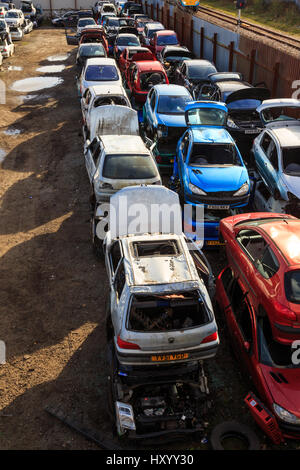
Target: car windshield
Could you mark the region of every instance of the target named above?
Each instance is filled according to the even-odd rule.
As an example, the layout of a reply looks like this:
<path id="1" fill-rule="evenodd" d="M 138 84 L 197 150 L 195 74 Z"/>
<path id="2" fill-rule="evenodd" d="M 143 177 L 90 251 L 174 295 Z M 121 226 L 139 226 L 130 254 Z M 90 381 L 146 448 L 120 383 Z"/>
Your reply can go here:
<path id="1" fill-rule="evenodd" d="M 147 154 L 141 155 L 128 155 L 107 155 L 105 159 L 103 170 L 103 177 L 111 179 L 130 179 L 134 180 L 143 179 L 149 179 L 153 178 L 157 176 L 156 168 L 151 156 Z"/>
<path id="2" fill-rule="evenodd" d="M 107 21 L 107 25 L 110 26 L 118 27 L 121 23 L 120 22 L 117 18 L 115 19 L 110 19 L 110 17 Z M 126 21 L 125 24 L 126 26 Z"/>
<path id="3" fill-rule="evenodd" d="M 299 159 L 300 151 L 300 147 L 293 147 L 287 148 L 287 147 L 282 149 L 282 164 L 283 172 L 288 175 L 299 176 L 300 176 L 300 163 Z"/>
<path id="4" fill-rule="evenodd" d="M 85 78 L 88 81 L 117 81 L 119 78 L 118 74 L 117 69 L 114 65 L 89 65 L 86 71 Z"/>
<path id="5" fill-rule="evenodd" d="M 139 46 L 140 44 L 138 38 L 133 36 L 127 36 L 125 37 L 119 37 L 116 42 L 117 45 L 120 46 Z"/>
<path id="6" fill-rule="evenodd" d="M 205 303 L 200 300 L 201 298 L 197 291 L 179 292 L 170 294 L 144 295 L 133 295 L 131 302 L 127 326 L 129 330 L 138 331 L 141 333 L 154 333 L 175 330 L 180 330 L 198 327 L 209 322 L 210 317 L 205 307 Z"/>
<path id="7" fill-rule="evenodd" d="M 178 114 L 183 114 L 185 109 L 186 104 L 190 101 L 191 101 L 191 97 L 187 96 L 188 95 L 182 96 L 163 95 L 159 97 L 158 107 L 157 112 L 160 114 L 165 114 L 169 115 Z"/>
<path id="8" fill-rule="evenodd" d="M 156 29 L 150 29 L 148 32 L 148 37 L 151 38 L 153 37 L 156 32 L 161 30 L 165 28 L 159 27 Z"/>
<path id="9" fill-rule="evenodd" d="M 271 328 L 270 323 L 267 316 L 259 317 L 258 318 L 257 328 L 258 332 L 258 346 L 260 361 L 264 364 L 273 367 L 280 367 L 295 368 L 300 366 L 292 362 L 292 356 L 295 351 L 290 345 L 280 343 L 274 340 Z"/>
<path id="10" fill-rule="evenodd" d="M 170 55 L 166 54 L 165 56 L 164 54 L 164 61 L 167 62 L 180 62 L 185 60 L 189 58 L 189 55 L 186 56 L 182 55 L 178 55 L 178 56 L 171 54 Z"/>
<path id="11" fill-rule="evenodd" d="M 162 35 L 157 37 L 157 44 L 160 45 L 174 45 L 178 44 L 178 40 L 176 35 Z"/>
<path id="12" fill-rule="evenodd" d="M 231 166 L 236 165 L 240 166 L 241 164 L 236 148 L 234 144 L 220 144 L 212 143 L 210 144 L 194 143 L 190 156 L 189 161 L 189 165 L 194 166 L 206 167 L 217 166 Z"/>
<path id="13" fill-rule="evenodd" d="M 98 44 L 100 45 L 90 45 L 82 46 L 80 49 L 80 56 L 89 57 L 105 57 L 106 55 L 105 50 L 102 44 Z"/>
<path id="14" fill-rule="evenodd" d="M 277 106 L 276 107 L 268 108 L 262 111 L 262 114 L 264 121 L 268 122 L 277 121 L 298 120 L 300 120 L 300 108 L 293 107 Z"/>
<path id="15" fill-rule="evenodd" d="M 300 270 L 292 270 L 294 271 L 290 271 L 285 274 L 284 282 L 285 288 L 285 293 L 288 301 L 292 303 L 300 303 Z"/>
<path id="16" fill-rule="evenodd" d="M 96 24 L 94 20 L 92 19 L 82 19 L 78 21 L 78 25 L 79 27 L 83 27 L 89 25 L 94 25 Z"/>
<path id="17" fill-rule="evenodd" d="M 193 126 L 215 126 L 222 127 L 226 124 L 227 115 L 226 111 L 216 108 L 211 107 L 211 108 L 208 107 L 204 108 L 193 108 L 187 111 L 187 119 L 188 125 Z"/>
<path id="18" fill-rule="evenodd" d="M 199 65 L 194 64 L 196 65 L 189 65 L 188 68 L 188 75 L 190 79 L 202 79 L 207 78 L 209 74 L 216 72 L 216 68 L 212 65 Z"/>
<path id="19" fill-rule="evenodd" d="M 8 18 L 18 18 L 18 16 L 17 12 L 9 11 L 8 11 L 5 16 Z"/>
<path id="20" fill-rule="evenodd" d="M 261 104 L 261 100 L 249 99 L 240 99 L 242 100 L 237 100 L 227 104 L 226 105 L 230 110 L 239 109 L 245 109 L 243 110 L 251 109 L 251 110 L 255 109 Z M 224 93 L 223 98 L 225 101 L 227 98 L 231 93 Z"/>

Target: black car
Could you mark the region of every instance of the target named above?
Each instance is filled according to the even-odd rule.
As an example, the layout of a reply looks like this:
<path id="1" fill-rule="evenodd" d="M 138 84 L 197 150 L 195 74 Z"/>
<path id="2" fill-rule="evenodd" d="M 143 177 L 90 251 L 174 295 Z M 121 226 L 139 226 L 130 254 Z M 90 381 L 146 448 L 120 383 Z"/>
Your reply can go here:
<path id="1" fill-rule="evenodd" d="M 130 27 L 134 26 L 134 20 L 132 19 L 113 16 L 108 18 L 104 27 L 105 33 L 108 35 L 117 35 L 118 33 L 120 28 L 129 26 Z"/>
<path id="2" fill-rule="evenodd" d="M 170 83 L 175 83 L 175 77 L 176 69 L 180 67 L 180 65 L 184 60 L 188 60 L 193 58 L 193 53 L 183 46 L 170 46 L 170 45 L 163 48 L 161 52 L 159 52 L 157 56 L 159 61 L 162 63 L 167 73 Z"/>
<path id="3" fill-rule="evenodd" d="M 217 70 L 213 63 L 209 62 L 208 60 L 196 59 L 190 60 L 184 60 L 175 71 L 174 75 L 175 83 L 186 87 L 194 98 L 194 91 L 195 87 L 205 83 L 208 81 L 208 76 L 212 74 L 217 72 Z"/>
<path id="4" fill-rule="evenodd" d="M 130 16 L 132 17 L 133 15 L 143 13 L 143 6 L 140 4 L 134 3 L 132 2 L 129 2 L 125 3 L 122 13 L 122 16 Z"/>
<path id="5" fill-rule="evenodd" d="M 234 72 L 222 72 L 213 74 L 208 77 L 209 82 L 205 84 L 198 86 L 194 89 L 194 95 L 196 100 L 206 100 L 219 101 L 223 102 L 227 105 L 228 111 L 227 130 L 230 132 L 234 139 L 241 143 L 252 145 L 253 140 L 261 131 L 263 125 L 256 109 L 263 101 L 270 98 L 270 90 L 265 87 L 254 86 L 243 80 L 242 74 Z"/>
<path id="6" fill-rule="evenodd" d="M 78 13 L 75 11 L 69 11 L 64 14 L 55 18 L 52 19 L 52 22 L 53 26 L 60 27 L 69 27 L 76 26 L 78 21 Z"/>

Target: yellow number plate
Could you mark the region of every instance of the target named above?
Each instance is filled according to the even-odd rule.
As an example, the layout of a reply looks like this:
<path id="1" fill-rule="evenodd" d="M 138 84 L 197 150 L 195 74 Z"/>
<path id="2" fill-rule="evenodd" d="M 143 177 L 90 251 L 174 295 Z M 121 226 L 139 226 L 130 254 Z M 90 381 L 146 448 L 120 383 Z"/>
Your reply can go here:
<path id="1" fill-rule="evenodd" d="M 189 355 L 188 353 L 179 353 L 177 354 L 158 355 L 156 355 L 151 357 L 151 361 L 154 362 L 177 361 L 176 360 L 188 359 Z"/>

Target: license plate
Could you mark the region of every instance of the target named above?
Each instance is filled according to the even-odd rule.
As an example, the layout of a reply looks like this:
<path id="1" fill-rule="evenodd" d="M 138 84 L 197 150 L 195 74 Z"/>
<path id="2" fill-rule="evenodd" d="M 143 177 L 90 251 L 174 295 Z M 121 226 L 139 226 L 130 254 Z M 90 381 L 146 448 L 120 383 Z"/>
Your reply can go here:
<path id="1" fill-rule="evenodd" d="M 257 129 L 247 129 L 249 130 L 245 130 L 245 134 L 254 134 L 258 133 Z"/>
<path id="2" fill-rule="evenodd" d="M 227 210 L 231 207 L 228 205 L 209 205 L 208 204 L 207 209 L 218 210 Z"/>
<path id="3" fill-rule="evenodd" d="M 223 245 L 226 243 L 223 243 L 217 240 L 208 240 L 210 241 L 206 241 L 207 246 L 208 245 L 212 245 L 210 246 L 215 245 L 213 246 L 219 245 Z"/>
<path id="4" fill-rule="evenodd" d="M 152 356 L 151 359 L 152 362 L 158 362 L 175 361 L 179 360 L 186 359 L 190 356 L 189 355 L 188 353 L 177 353 L 179 354 L 174 354 L 158 355 Z"/>

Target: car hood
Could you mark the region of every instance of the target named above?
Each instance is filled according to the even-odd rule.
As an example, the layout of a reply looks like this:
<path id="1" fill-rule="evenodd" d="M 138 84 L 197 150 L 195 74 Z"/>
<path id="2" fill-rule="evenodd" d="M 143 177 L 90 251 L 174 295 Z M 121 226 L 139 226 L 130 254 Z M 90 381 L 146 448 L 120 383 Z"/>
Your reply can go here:
<path id="1" fill-rule="evenodd" d="M 157 117 L 158 123 L 166 126 L 173 127 L 186 127 L 186 122 L 184 113 L 182 114 L 171 115 L 165 114 L 157 114 Z"/>
<path id="2" fill-rule="evenodd" d="M 282 173 L 281 178 L 283 182 L 287 187 L 289 192 L 296 196 L 300 199 L 300 176 L 293 176 Z"/>
<path id="3" fill-rule="evenodd" d="M 226 105 L 235 101 L 249 99 L 262 101 L 268 99 L 270 96 L 270 91 L 266 88 L 252 87 L 248 87 L 250 88 L 241 88 L 241 89 L 231 93 L 230 94 L 225 101 Z"/>
<path id="4" fill-rule="evenodd" d="M 216 167 L 195 167 L 188 167 L 189 178 L 190 182 L 206 192 L 229 191 L 236 191 L 246 182 L 248 182 L 248 174 L 246 168 L 242 166 Z"/>
<path id="5" fill-rule="evenodd" d="M 264 365 L 261 365 L 261 370 L 274 402 L 299 417 L 300 417 L 300 396 L 299 392 L 300 386 L 300 379 L 299 368 L 275 368 Z M 286 380 L 282 381 L 282 376 Z"/>

